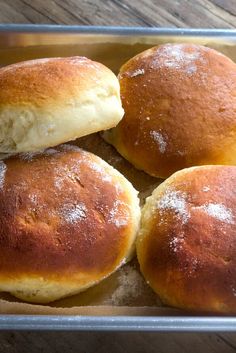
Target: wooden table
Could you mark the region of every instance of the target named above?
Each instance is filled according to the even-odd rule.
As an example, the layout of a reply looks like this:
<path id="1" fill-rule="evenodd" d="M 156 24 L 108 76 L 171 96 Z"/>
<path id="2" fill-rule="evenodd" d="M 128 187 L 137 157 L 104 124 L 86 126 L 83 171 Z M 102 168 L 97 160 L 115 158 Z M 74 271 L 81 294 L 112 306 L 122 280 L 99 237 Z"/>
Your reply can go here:
<path id="1" fill-rule="evenodd" d="M 131 26 L 184 27 L 207 28 L 234 28 L 236 21 L 236 0 L 142 0 L 138 1 L 118 0 L 93 1 L 65 0 L 0 0 L 0 23 L 36 23 L 82 25 L 108 25 Z M 103 353 L 132 352 L 139 353 L 169 352 L 173 353 L 184 352 L 216 352 L 236 352 L 236 335 L 230 334 L 178 334 L 136 333 L 106 333 L 50 332 L 2 332 L 0 336 L 0 352 L 15 352 L 26 353 L 43 352 L 47 353 L 58 352 L 77 352 L 86 353 L 90 352 Z"/>

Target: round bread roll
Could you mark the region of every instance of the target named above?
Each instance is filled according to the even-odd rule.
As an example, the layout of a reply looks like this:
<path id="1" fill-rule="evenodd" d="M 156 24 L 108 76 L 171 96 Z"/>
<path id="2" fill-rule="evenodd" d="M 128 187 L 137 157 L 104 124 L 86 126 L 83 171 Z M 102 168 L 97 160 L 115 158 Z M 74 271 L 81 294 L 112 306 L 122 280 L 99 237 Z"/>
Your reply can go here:
<path id="1" fill-rule="evenodd" d="M 137 192 L 127 180 L 117 171 L 97 156 L 73 146 L 64 145 L 54 149 L 49 149 L 42 153 L 31 153 L 21 154 L 17 157 L 11 157 L 0 162 L 0 291 L 6 291 L 23 300 L 38 303 L 45 303 L 80 292 L 102 280 L 131 258 L 134 248 L 134 243 L 139 224 L 140 213 Z"/>
<path id="2" fill-rule="evenodd" d="M 118 79 L 108 68 L 101 64 L 90 60 L 84 57 L 65 57 L 33 60 L 17 63 L 0 69 L 0 152 L 7 153 L 36 151 L 81 137 L 88 134 L 113 127 L 119 122 L 123 115 L 123 111 L 120 100 Z"/>
<path id="3" fill-rule="evenodd" d="M 189 310 L 236 314 L 236 308 L 236 166 L 203 166 L 190 168 L 177 172 L 158 187 L 148 199 L 143 209 L 141 221 L 141 229 L 137 239 L 137 253 L 142 272 L 147 282 L 160 297 L 163 302 L 168 305 Z"/>
<path id="4" fill-rule="evenodd" d="M 125 112 L 125 116 L 116 128 L 104 134 L 106 141 L 114 145 L 119 152 L 136 167 L 156 177 L 166 178 L 174 172 L 183 168 L 196 165 L 217 164 L 225 164 L 236 165 L 236 65 L 227 57 L 212 49 L 203 46 L 190 44 L 166 44 L 145 51 L 131 59 L 121 68 L 119 76 L 122 102 Z"/>

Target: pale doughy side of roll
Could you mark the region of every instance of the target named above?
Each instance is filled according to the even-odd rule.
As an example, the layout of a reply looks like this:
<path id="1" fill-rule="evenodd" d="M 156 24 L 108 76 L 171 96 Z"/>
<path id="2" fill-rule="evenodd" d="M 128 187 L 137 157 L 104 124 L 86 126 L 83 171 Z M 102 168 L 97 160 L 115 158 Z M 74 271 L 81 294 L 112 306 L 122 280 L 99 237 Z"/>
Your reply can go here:
<path id="1" fill-rule="evenodd" d="M 103 65 L 82 57 L 73 57 L 69 58 L 62 58 L 40 59 L 11 65 L 0 69 L 0 152 L 9 153 L 35 151 L 75 139 L 82 136 L 113 127 L 121 120 L 123 113 L 120 98 L 119 82 L 114 74 Z"/>

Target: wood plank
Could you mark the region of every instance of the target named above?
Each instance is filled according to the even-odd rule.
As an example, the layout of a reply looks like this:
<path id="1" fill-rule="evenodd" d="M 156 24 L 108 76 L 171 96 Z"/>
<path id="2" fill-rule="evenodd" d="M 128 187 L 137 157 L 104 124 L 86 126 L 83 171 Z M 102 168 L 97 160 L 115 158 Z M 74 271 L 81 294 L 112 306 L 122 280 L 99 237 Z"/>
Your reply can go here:
<path id="1" fill-rule="evenodd" d="M 224 10 L 225 12 L 234 16 L 236 16 L 236 5 L 235 0 L 213 0 L 212 2 L 220 8 Z"/>
<path id="2" fill-rule="evenodd" d="M 235 335 L 231 335 L 230 339 L 225 335 L 219 336 L 215 334 L 180 334 L 174 333 L 170 334 L 166 333 L 110 333 L 66 332 L 4 332 L 0 334 L 0 353 L 14 353 L 18 352 L 23 353 L 39 353 L 76 352 L 87 353 L 91 352 L 102 353 L 106 353 L 110 352 L 115 353 L 169 353 L 190 353 L 206 353 L 210 352 L 215 353 L 235 353 L 236 340 Z"/>
<path id="3" fill-rule="evenodd" d="M 139 0 L 138 3 L 125 0 L 98 0 L 94 1 L 64 0 L 50 0 L 52 1 L 30 0 L 0 0 L 1 11 L 0 12 L 0 22 L 5 23 L 34 23 L 84 25 L 99 25 L 144 26 L 181 27 L 210 28 L 235 28 L 236 12 L 235 0 L 164 0 L 166 1 L 158 0 L 154 1 L 148 0 Z"/>

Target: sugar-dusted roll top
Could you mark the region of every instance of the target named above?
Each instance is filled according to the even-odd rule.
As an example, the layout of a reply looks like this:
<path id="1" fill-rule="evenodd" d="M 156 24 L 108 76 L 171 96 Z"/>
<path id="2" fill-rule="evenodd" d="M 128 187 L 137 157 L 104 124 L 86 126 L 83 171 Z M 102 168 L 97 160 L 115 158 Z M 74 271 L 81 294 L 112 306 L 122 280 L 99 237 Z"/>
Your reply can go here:
<path id="1" fill-rule="evenodd" d="M 134 252 L 135 240 L 139 225 L 140 212 L 137 192 L 127 180 L 116 170 L 98 157 L 73 146 L 64 145 L 53 149 L 49 149 L 42 153 L 28 153 L 6 159 L 0 162 L 0 290 L 9 292 L 21 299 L 33 302 L 49 302 L 65 296 L 77 293 L 102 280 L 131 258 Z"/>
<path id="2" fill-rule="evenodd" d="M 203 46 L 192 44 L 165 44 L 147 50 L 131 59 L 121 67 L 119 76 L 122 104 L 125 111 L 124 117 L 116 127 L 104 134 L 105 140 L 114 145 L 118 151 L 136 167 L 156 177 L 166 178 L 176 171 L 190 166 L 213 164 L 236 164 L 236 66 L 234 62 L 217 51 Z"/>
<path id="3" fill-rule="evenodd" d="M 142 212 L 141 229 L 137 241 L 137 253 L 143 275 L 148 283 L 166 304 L 188 310 L 236 314 L 236 166 L 203 166 L 183 170 L 174 174 L 156 189 L 150 198 L 148 198 Z"/>

